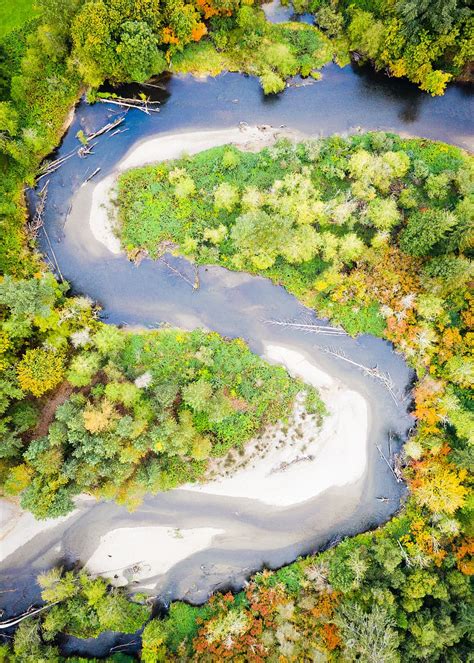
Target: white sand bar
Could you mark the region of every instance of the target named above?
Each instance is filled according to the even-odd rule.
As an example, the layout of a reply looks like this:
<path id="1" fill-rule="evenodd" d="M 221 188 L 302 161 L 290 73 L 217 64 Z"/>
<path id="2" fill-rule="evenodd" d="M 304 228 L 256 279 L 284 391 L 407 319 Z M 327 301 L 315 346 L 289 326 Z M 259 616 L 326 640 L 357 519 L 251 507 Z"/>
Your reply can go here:
<path id="1" fill-rule="evenodd" d="M 282 346 L 266 345 L 264 357 L 271 363 L 277 363 L 284 366 L 290 374 L 317 388 L 328 411 L 320 430 L 315 424 L 314 417 L 301 418 L 302 408 L 297 405 L 295 412 L 296 423 L 293 428 L 300 431 L 299 435 L 290 440 L 292 430 L 279 429 L 268 452 L 262 457 L 257 457 L 246 467 L 227 477 L 216 479 L 202 485 L 187 485 L 185 489 L 219 495 L 255 499 L 271 505 L 283 507 L 293 505 L 315 497 L 330 488 L 354 483 L 363 476 L 367 463 L 368 407 L 365 398 L 359 393 L 349 389 L 295 351 Z"/>
<path id="2" fill-rule="evenodd" d="M 234 128 L 210 131 L 198 131 L 194 132 L 159 136 L 145 140 L 134 146 L 124 158 L 118 163 L 116 171 L 93 185 L 91 210 L 89 220 L 91 230 L 96 240 L 105 246 L 112 253 L 117 254 L 121 252 L 120 242 L 114 231 L 113 211 L 110 204 L 113 200 L 113 191 L 119 173 L 126 170 L 166 160 L 177 159 L 185 154 L 190 155 L 215 147 L 227 144 L 232 144 L 238 146 L 247 146 L 253 149 L 261 149 L 267 145 L 272 144 L 278 135 L 291 135 L 295 133 L 267 127 L 263 128 L 242 125 Z"/>
<path id="3" fill-rule="evenodd" d="M 0 562 L 26 544 L 36 536 L 42 534 L 64 522 L 78 512 L 74 511 L 67 515 L 61 517 L 42 520 L 38 520 L 29 512 L 23 510 L 14 503 L 6 500 L 0 500 Z"/>
<path id="4" fill-rule="evenodd" d="M 111 530 L 101 537 L 98 547 L 86 563 L 85 567 L 90 573 L 108 577 L 114 586 L 124 586 L 131 582 L 153 577 L 167 572 L 171 567 L 195 553 L 209 547 L 214 537 L 224 532 L 223 530 L 212 528 L 176 529 L 160 526 L 143 526 L 141 527 L 127 527 Z"/>

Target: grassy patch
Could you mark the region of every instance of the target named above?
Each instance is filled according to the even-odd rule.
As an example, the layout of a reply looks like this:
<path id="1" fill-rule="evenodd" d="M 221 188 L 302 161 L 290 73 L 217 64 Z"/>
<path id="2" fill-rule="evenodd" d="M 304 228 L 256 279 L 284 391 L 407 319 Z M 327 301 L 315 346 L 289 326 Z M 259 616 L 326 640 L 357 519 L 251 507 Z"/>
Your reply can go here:
<path id="1" fill-rule="evenodd" d="M 20 27 L 29 21 L 34 17 L 38 15 L 38 10 L 36 9 L 34 0 L 0 0 L 0 39 L 2 38 L 10 32 Z"/>

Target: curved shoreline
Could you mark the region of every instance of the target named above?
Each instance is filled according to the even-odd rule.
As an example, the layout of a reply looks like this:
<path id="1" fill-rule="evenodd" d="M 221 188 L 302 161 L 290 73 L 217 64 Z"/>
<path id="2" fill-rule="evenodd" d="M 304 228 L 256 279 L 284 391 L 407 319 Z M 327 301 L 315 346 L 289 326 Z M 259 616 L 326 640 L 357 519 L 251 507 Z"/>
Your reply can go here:
<path id="1" fill-rule="evenodd" d="M 92 199 L 89 222 L 93 236 L 113 254 L 123 253 L 119 240 L 114 231 L 113 213 L 109 206 L 113 201 L 113 191 L 120 173 L 130 169 L 179 158 L 185 154 L 193 155 L 214 147 L 230 144 L 249 150 L 259 150 L 272 144 L 279 137 L 303 137 L 298 132 L 285 130 L 264 126 L 250 126 L 243 124 L 238 127 L 219 130 L 167 134 L 145 139 L 132 147 L 130 151 L 120 160 L 114 171 L 95 184 L 92 191 Z"/>
<path id="2" fill-rule="evenodd" d="M 268 505 L 286 507 L 311 499 L 336 486 L 341 487 L 354 483 L 362 477 L 367 467 L 368 415 L 368 403 L 361 394 L 346 387 L 299 353 L 287 347 L 265 344 L 264 358 L 271 363 L 281 365 L 293 376 L 318 389 L 327 411 L 320 429 L 311 418 L 305 415 L 304 408 L 296 407 L 292 421 L 287 429 L 276 428 L 269 443 L 270 449 L 263 455 L 259 455 L 250 466 L 238 469 L 229 476 L 184 487 L 190 491 L 197 491 L 209 494 L 259 500 Z"/>
<path id="3" fill-rule="evenodd" d="M 362 478 L 367 469 L 368 403 L 362 395 L 346 387 L 297 352 L 286 347 L 268 344 L 263 357 L 271 363 L 282 365 L 290 374 L 319 389 L 321 397 L 328 410 L 321 429 L 310 417 L 303 420 L 304 408 L 295 407 L 295 423 L 287 430 L 281 426 L 270 427 L 248 445 L 259 447 L 261 441 L 266 438 L 271 448 L 266 454 L 257 458 L 251 467 L 238 470 L 227 477 L 218 478 L 201 484 L 188 484 L 174 490 L 203 493 L 209 495 L 256 500 L 274 507 L 286 507 L 296 505 L 316 497 L 335 486 L 339 487 L 354 484 Z M 212 530 L 212 536 L 206 538 L 205 533 L 209 530 L 187 530 L 192 538 L 189 545 L 178 550 L 167 533 L 169 528 L 137 527 L 136 535 L 130 538 L 122 538 L 123 528 L 109 531 L 101 537 L 97 549 L 89 558 L 80 560 L 94 575 L 102 569 L 107 576 L 107 559 L 103 550 L 117 543 L 121 554 L 113 556 L 115 570 L 120 557 L 120 569 L 137 564 L 137 537 L 147 541 L 140 563 L 146 566 L 153 576 L 166 571 L 179 561 L 201 549 L 208 547 L 214 535 L 221 534 L 224 530 Z M 1 552 L 0 561 L 7 558 L 34 538 L 63 523 L 79 513 L 77 509 L 62 518 L 38 521 L 28 512 L 17 509 L 17 523 L 13 528 L 0 529 Z M 85 495 L 76 498 L 77 507 L 88 502 L 100 504 L 93 497 Z M 307 428 L 296 442 L 289 440 L 293 431 Z M 150 544 L 161 547 L 148 553 Z M 350 431 L 350 444 L 346 443 Z"/>
<path id="4" fill-rule="evenodd" d="M 296 429 L 302 430 L 299 441 L 290 443 L 295 449 L 281 449 L 289 440 L 281 430 L 272 430 L 274 449 L 254 461 L 251 466 L 236 471 L 229 476 L 214 479 L 198 485 L 187 485 L 184 489 L 216 495 L 256 499 L 273 506 L 290 506 L 314 497 L 334 486 L 341 486 L 359 479 L 365 471 L 367 462 L 366 445 L 368 430 L 367 418 L 368 406 L 362 395 L 348 389 L 291 349 L 269 344 L 265 349 L 264 358 L 287 369 L 290 374 L 317 388 L 323 388 L 323 399 L 329 412 L 321 431 L 311 430 L 311 422 L 303 420 L 301 408 L 295 410 L 292 438 L 297 440 Z M 121 159 L 113 173 L 94 185 L 89 219 L 92 235 L 114 254 L 122 252 L 119 239 L 115 236 L 108 205 L 118 174 L 129 169 L 178 158 L 184 153 L 193 154 L 221 145 L 232 144 L 248 150 L 260 149 L 272 144 L 280 136 L 296 138 L 297 133 L 290 130 L 282 131 L 272 127 L 251 127 L 243 125 L 230 129 L 159 136 L 140 141 Z M 347 448 L 343 443 L 344 437 L 352 437 L 352 443 Z M 349 463 L 340 462 L 349 458 Z"/>
<path id="5" fill-rule="evenodd" d="M 163 574 L 140 578 L 134 589 L 145 589 L 161 596 L 165 603 L 178 598 L 199 604 L 220 588 L 240 589 L 247 578 L 262 567 L 278 568 L 343 537 L 373 528 L 387 521 L 397 509 L 404 486 L 397 484 L 377 450 L 377 444 L 388 457 L 396 452 L 412 423 L 404 396 L 413 373 L 387 342 L 371 337 L 338 337 L 337 346 L 348 358 L 389 371 L 400 397 L 396 404 L 384 388 L 349 364 L 324 352 L 331 340 L 267 324 L 263 321 L 277 318 L 326 324 L 282 288 L 263 278 L 214 267 L 199 267 L 200 289 L 196 292 L 161 263 L 145 259 L 138 266 L 109 250 L 93 236 L 88 221 L 95 179 L 80 186 L 98 166 L 105 177 L 116 171 L 117 164 L 148 140 L 146 136 L 158 137 L 234 124 L 247 119 L 249 123 L 272 122 L 276 127 L 288 123 L 307 135 L 351 130 L 351 126 L 336 125 L 331 114 L 324 125 L 326 100 L 311 106 L 308 99 L 318 100 L 319 89 L 332 85 L 330 77 L 335 75 L 334 88 L 348 75 L 328 69 L 329 77 L 318 86 L 301 89 L 273 103 L 261 101 L 260 111 L 248 97 L 254 81 L 231 75 L 221 78 L 196 86 L 192 80 L 172 79 L 173 100 L 151 118 L 132 112 L 127 115 L 128 131 L 113 138 L 104 136 L 97 151 L 86 159 L 71 159 L 51 177 L 44 220 L 60 270 L 77 293 L 86 294 L 102 304 L 104 320 L 127 327 L 158 328 L 162 323 L 190 330 L 197 328 L 212 329 L 223 336 L 244 338 L 254 353 L 265 355 L 265 345 L 283 346 L 304 356 L 310 363 L 344 383 L 348 389 L 359 392 L 368 404 L 367 464 L 362 476 L 353 483 L 335 486 L 310 499 L 287 506 L 271 506 L 258 499 L 220 495 L 182 489 L 147 497 L 132 515 L 114 503 L 91 501 L 79 507 L 77 515 L 23 544 L 2 563 L 2 589 L 14 586 L 18 592 L 3 594 L 2 606 L 11 614 L 38 600 L 39 592 L 34 580 L 38 573 L 52 566 L 90 559 L 107 533 L 121 528 L 162 527 L 189 530 L 212 527 L 223 531 L 208 546 L 179 561 Z M 89 107 L 81 103 L 59 153 L 73 150 L 78 129 L 92 131 L 109 119 L 106 106 Z M 170 256 L 169 261 L 180 269 L 190 269 L 186 261 Z M 54 260 L 46 239 L 40 235 L 42 250 Z M 297 96 L 290 118 L 286 101 Z M 239 97 L 245 100 L 245 107 L 229 103 Z"/>

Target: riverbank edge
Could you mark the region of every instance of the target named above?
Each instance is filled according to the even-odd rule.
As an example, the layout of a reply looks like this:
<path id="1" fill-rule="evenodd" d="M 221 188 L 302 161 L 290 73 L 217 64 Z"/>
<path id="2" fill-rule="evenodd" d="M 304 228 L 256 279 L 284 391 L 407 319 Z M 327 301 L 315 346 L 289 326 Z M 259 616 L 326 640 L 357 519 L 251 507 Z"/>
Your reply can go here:
<path id="1" fill-rule="evenodd" d="M 246 151 L 259 151 L 274 144 L 278 138 L 286 138 L 296 142 L 310 137 L 297 131 L 284 128 L 277 128 L 266 125 L 250 126 L 242 122 L 238 127 L 207 131 L 199 131 L 158 135 L 158 137 L 147 138 L 133 145 L 120 161 L 114 171 L 101 180 L 93 184 L 91 208 L 89 214 L 89 223 L 93 237 L 115 255 L 124 253 L 119 239 L 116 234 L 117 221 L 114 211 L 114 191 L 119 174 L 131 169 L 180 158 L 185 154 L 192 155 L 216 147 L 229 144 Z"/>

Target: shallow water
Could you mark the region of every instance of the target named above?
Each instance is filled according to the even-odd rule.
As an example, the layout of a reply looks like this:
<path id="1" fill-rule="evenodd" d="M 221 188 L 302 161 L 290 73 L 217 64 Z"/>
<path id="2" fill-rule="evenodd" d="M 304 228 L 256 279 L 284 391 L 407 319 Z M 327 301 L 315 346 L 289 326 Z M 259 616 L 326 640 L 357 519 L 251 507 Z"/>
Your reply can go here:
<path id="1" fill-rule="evenodd" d="M 407 83 L 389 80 L 352 67 L 340 69 L 331 64 L 324 69 L 323 80 L 307 87 L 291 88 L 276 98 L 264 98 L 256 80 L 232 73 L 201 82 L 187 77 L 164 80 L 161 112 L 148 116 L 136 110 L 127 112 L 124 133 L 99 137 L 93 154 L 84 160 L 74 156 L 51 178 L 44 219 L 47 236 L 42 232 L 39 243 L 50 261 L 72 285 L 75 292 L 86 294 L 102 304 L 104 320 L 117 324 L 155 327 L 164 322 L 188 329 L 202 326 L 230 337 L 243 336 L 254 352 L 263 352 L 263 341 L 294 348 L 365 396 L 371 405 L 367 473 L 353 485 L 333 489 L 305 503 L 284 509 L 266 506 L 259 502 L 192 493 L 182 490 L 149 497 L 133 515 L 113 503 L 84 503 L 75 517 L 29 542 L 2 564 L 1 588 L 17 587 L 17 592 L 2 595 L 2 603 L 9 613 L 17 613 L 39 597 L 31 577 L 55 563 L 88 559 L 102 535 L 111 529 L 149 524 L 183 528 L 211 526 L 226 530 L 209 549 L 199 552 L 174 567 L 163 576 L 146 579 L 165 603 L 176 597 L 199 603 L 220 587 L 239 588 L 250 573 L 264 566 L 278 567 L 343 536 L 362 531 L 384 522 L 398 507 L 403 488 L 395 480 L 374 446 L 379 443 L 387 455 L 396 450 L 397 444 L 388 449 L 389 432 L 403 438 L 412 422 L 407 412 L 406 390 L 413 374 L 386 342 L 367 336 L 337 338 L 337 347 L 358 361 L 389 372 L 401 398 L 396 404 L 382 385 L 340 360 L 323 353 L 319 346 L 336 345 L 332 340 L 266 324 L 269 319 L 316 321 L 316 316 L 280 287 L 264 279 L 212 267 L 200 269 L 201 287 L 196 293 L 162 264 L 145 259 L 137 268 L 122 256 L 114 256 L 94 240 L 88 225 L 91 192 L 95 182 L 110 172 L 133 144 L 147 136 L 236 126 L 239 122 L 283 125 L 311 134 L 345 133 L 360 128 L 390 130 L 444 140 L 467 148 L 472 147 L 471 98 L 467 89 L 452 86 L 444 97 L 431 99 Z M 117 108 L 101 104 L 91 107 L 81 101 L 58 154 L 63 156 L 79 145 L 75 135 L 80 128 L 89 133 L 120 114 Z M 80 184 L 99 167 L 101 173 L 85 187 Z M 85 650 L 98 654 L 100 650 L 88 643 Z M 183 270 L 189 268 L 185 261 L 177 260 Z M 376 500 L 382 496 L 390 498 L 387 503 Z"/>

